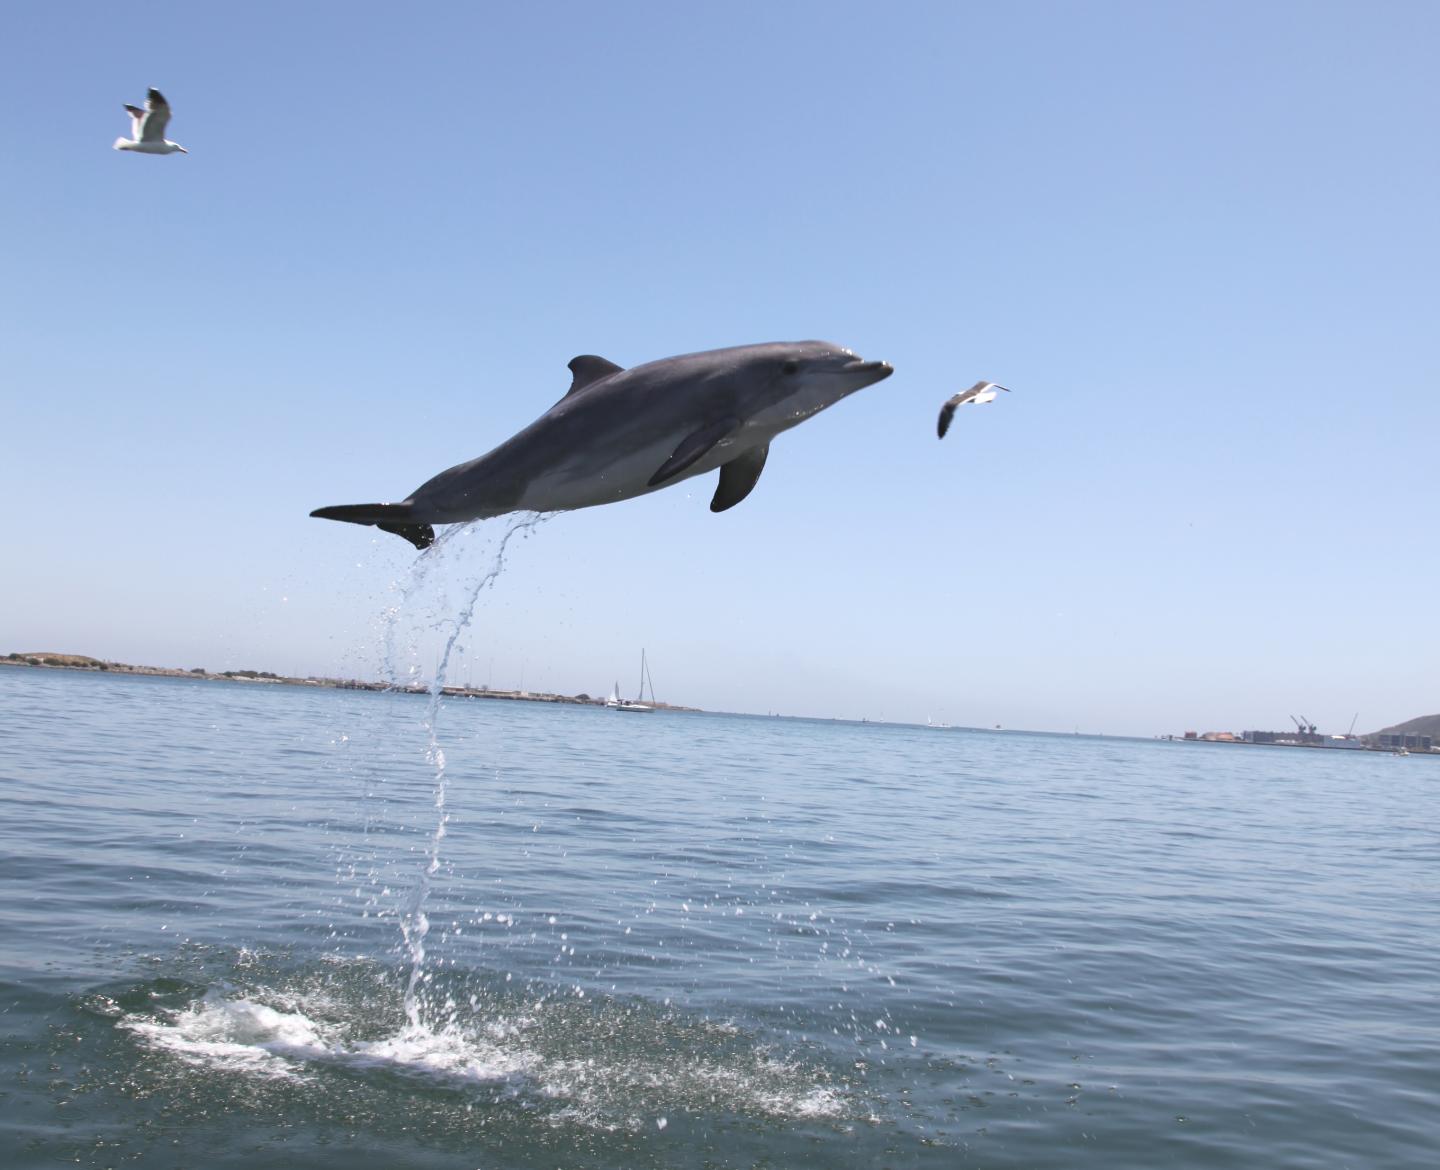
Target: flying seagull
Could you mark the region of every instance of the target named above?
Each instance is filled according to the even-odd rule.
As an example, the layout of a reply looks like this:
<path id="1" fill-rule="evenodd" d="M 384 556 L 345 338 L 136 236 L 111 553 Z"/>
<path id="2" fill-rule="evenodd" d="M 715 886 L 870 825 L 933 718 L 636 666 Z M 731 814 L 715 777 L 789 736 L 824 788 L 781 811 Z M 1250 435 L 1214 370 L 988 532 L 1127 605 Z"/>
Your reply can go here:
<path id="1" fill-rule="evenodd" d="M 980 381 L 970 388 L 951 397 L 941 408 L 937 425 L 938 437 L 943 438 L 947 432 L 956 409 L 963 404 L 969 403 L 984 404 L 997 398 L 996 389 L 1009 392 L 1007 388 L 990 381 Z"/>
<path id="2" fill-rule="evenodd" d="M 164 133 L 171 116 L 170 107 L 163 95 L 156 88 L 149 88 L 147 94 L 145 110 L 126 103 L 124 107 L 132 119 L 132 138 L 117 138 L 113 145 L 116 150 L 154 154 L 189 153 L 184 147 L 164 139 Z"/>

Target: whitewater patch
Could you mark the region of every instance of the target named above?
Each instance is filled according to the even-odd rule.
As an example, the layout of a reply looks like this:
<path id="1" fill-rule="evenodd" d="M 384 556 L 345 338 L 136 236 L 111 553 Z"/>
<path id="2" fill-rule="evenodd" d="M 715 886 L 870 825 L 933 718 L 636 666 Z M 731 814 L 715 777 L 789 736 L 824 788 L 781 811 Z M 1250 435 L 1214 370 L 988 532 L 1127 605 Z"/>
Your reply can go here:
<path id="1" fill-rule="evenodd" d="M 281 1010 L 245 996 L 230 998 L 223 989 L 212 989 L 198 1002 L 163 1019 L 127 1014 L 119 1023 L 153 1049 L 171 1054 L 193 1065 L 214 1067 L 285 1079 L 302 1079 L 317 1066 L 377 1069 L 450 1081 L 495 1082 L 526 1072 L 525 1054 L 504 1052 L 492 1039 L 451 1026 L 435 1030 L 409 1024 L 394 1036 L 371 1041 L 346 1040 L 341 1026 L 319 1022 L 300 1010 Z"/>
<path id="2" fill-rule="evenodd" d="M 355 1024 L 337 1016 L 330 996 L 308 1005 L 293 994 L 273 994 L 215 986 L 186 1006 L 126 1013 L 116 1022 L 151 1052 L 172 1057 L 191 1069 L 276 1083 L 316 1083 L 335 1075 L 361 1078 L 379 1091 L 401 1082 L 464 1095 L 471 1105 L 508 1100 L 527 1107 L 536 1120 L 603 1131 L 643 1129 L 666 1115 L 716 1111 L 772 1120 L 836 1121 L 851 1113 L 847 1089 L 832 1085 L 822 1069 L 776 1055 L 725 1025 L 655 1016 L 650 1006 L 595 1005 L 583 1010 L 542 1002 L 532 1010 L 430 1026 L 404 1023 L 391 1035 L 361 1037 Z"/>
<path id="3" fill-rule="evenodd" d="M 205 1065 L 287 1079 L 299 1076 L 306 1062 L 326 1058 L 334 1049 L 317 1024 L 303 1013 L 282 1011 L 246 998 L 228 999 L 220 989 L 212 989 L 201 1001 L 164 1019 L 131 1014 L 121 1018 L 120 1026 L 132 1032 L 153 1049 L 169 1053 L 193 1065 Z"/>

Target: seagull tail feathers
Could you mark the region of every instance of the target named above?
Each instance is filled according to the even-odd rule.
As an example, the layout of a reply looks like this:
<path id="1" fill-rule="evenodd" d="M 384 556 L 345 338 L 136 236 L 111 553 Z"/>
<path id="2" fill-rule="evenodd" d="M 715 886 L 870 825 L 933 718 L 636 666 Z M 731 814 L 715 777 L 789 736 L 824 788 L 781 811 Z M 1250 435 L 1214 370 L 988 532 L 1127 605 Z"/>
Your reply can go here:
<path id="1" fill-rule="evenodd" d="M 408 503 L 392 504 L 374 503 L 323 507 L 310 512 L 311 517 L 375 526 L 384 531 L 400 536 L 422 551 L 436 540 L 432 525 L 411 521 L 413 506 Z"/>

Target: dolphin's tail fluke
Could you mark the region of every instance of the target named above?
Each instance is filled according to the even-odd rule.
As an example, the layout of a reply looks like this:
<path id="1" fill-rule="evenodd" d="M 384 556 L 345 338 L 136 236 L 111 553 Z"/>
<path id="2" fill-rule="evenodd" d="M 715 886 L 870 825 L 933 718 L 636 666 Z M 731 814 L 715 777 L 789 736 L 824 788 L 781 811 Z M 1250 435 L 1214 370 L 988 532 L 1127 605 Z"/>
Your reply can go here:
<path id="1" fill-rule="evenodd" d="M 313 517 L 373 526 L 400 536 L 422 551 L 436 540 L 432 525 L 410 521 L 413 507 L 410 503 L 390 504 L 377 503 L 373 504 L 341 505 L 320 508 L 309 513 Z"/>

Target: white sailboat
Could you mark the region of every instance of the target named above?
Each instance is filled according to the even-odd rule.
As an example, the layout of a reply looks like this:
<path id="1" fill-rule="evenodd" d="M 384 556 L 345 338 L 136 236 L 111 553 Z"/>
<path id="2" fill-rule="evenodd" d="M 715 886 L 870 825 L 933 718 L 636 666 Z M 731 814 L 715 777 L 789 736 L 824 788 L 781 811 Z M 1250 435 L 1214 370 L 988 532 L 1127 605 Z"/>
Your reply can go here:
<path id="1" fill-rule="evenodd" d="M 606 698 L 604 705 L 611 709 L 634 712 L 652 712 L 655 706 L 643 703 L 645 688 L 649 675 L 644 649 L 642 648 L 641 674 L 637 698 L 633 700 L 620 697 L 618 681 L 614 685 L 610 696 Z M 650 683 L 651 704 L 655 703 L 652 679 Z"/>

